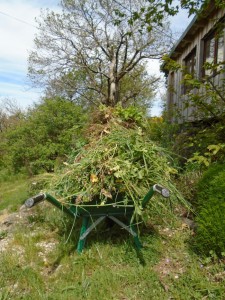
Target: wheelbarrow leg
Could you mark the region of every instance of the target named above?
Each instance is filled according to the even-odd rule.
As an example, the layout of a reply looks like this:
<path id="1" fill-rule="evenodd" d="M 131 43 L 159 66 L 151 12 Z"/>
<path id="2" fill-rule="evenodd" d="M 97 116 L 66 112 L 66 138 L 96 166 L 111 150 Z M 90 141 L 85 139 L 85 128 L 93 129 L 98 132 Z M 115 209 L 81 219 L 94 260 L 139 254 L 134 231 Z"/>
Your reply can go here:
<path id="1" fill-rule="evenodd" d="M 131 228 L 134 233 L 135 231 L 135 235 L 133 235 L 134 242 L 137 249 L 137 250 L 141 250 L 141 249 L 143 246 L 140 241 L 138 235 L 137 230 L 137 226 L 133 224 L 130 224 L 130 228 Z"/>
<path id="2" fill-rule="evenodd" d="M 139 239 L 137 231 L 136 225 L 132 224 L 132 223 L 128 226 L 116 218 L 117 217 L 111 216 L 107 216 L 111 219 L 116 223 L 121 226 L 121 227 L 129 232 L 133 237 L 135 245 L 139 251 L 142 247 L 142 245 Z"/>
<path id="3" fill-rule="evenodd" d="M 86 216 L 85 215 L 82 219 L 82 226 L 80 231 L 80 235 L 77 248 L 77 252 L 80 253 L 81 253 L 84 247 L 86 239 L 86 237 L 84 238 L 82 238 L 82 235 L 87 231 L 90 217 Z"/>
<path id="4" fill-rule="evenodd" d="M 106 217 L 107 216 L 102 216 L 100 217 L 94 222 L 89 226 L 88 227 L 90 218 L 89 216 L 83 216 L 82 221 L 82 225 L 80 233 L 79 241 L 78 243 L 77 250 L 80 254 L 81 253 L 84 247 L 86 238 L 89 233 L 94 229 L 95 229 L 97 225 L 103 221 Z"/>

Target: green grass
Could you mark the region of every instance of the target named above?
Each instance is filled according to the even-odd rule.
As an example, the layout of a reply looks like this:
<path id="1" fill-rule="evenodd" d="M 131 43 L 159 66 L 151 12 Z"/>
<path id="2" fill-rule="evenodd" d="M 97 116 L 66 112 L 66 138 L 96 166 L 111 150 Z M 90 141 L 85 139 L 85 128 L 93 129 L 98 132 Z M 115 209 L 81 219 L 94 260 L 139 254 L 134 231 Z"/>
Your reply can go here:
<path id="1" fill-rule="evenodd" d="M 154 299 L 158 300 L 169 299 L 224 299 L 225 292 L 223 276 L 219 282 L 216 275 L 222 272 L 223 266 L 218 264 L 203 266 L 198 259 L 187 251 L 181 232 L 177 231 L 172 238 L 163 237 L 158 235 L 145 234 L 142 238 L 147 246 L 142 251 L 142 264 L 127 235 L 105 241 L 93 235 L 82 255 L 77 254 L 74 250 L 74 245 L 71 239 L 68 244 L 64 244 L 65 240 L 59 237 L 56 232 L 50 234 L 46 237 L 44 233 L 34 232 L 30 235 L 31 228 L 18 233 L 12 245 L 16 247 L 23 247 L 23 254 L 7 253 L 1 256 L 0 261 L 2 271 L 5 276 L 0 281 L 0 285 L 8 296 L 14 299 L 119 299 Z M 50 239 L 56 242 L 54 249 L 43 257 L 39 255 L 44 250 L 36 244 Z M 159 267 L 164 264 L 164 270 Z M 164 263 L 166 259 L 169 263 Z"/>
<path id="2" fill-rule="evenodd" d="M 105 226 L 101 226 L 88 237 L 86 247 L 81 255 L 76 252 L 76 245 L 81 221 L 76 221 L 74 229 L 70 235 L 72 222 L 58 210 L 46 203 L 42 203 L 30 210 L 28 216 L 18 224 L 14 233 L 14 238 L 9 242 L 8 251 L 1 252 L 0 259 L 1 272 L 0 279 L 0 300 L 10 299 L 71 300 L 77 299 L 98 300 L 110 299 L 115 300 L 162 300 L 175 299 L 179 300 L 206 299 L 225 300 L 224 261 L 208 261 L 207 263 L 190 251 L 188 243 L 192 233 L 189 229 L 181 225 L 180 221 L 165 215 L 164 223 L 157 215 L 152 214 L 146 225 L 140 227 L 141 237 L 144 247 L 141 253 L 136 252 L 132 240 L 128 234 L 115 225 L 109 232 Z M 27 190 L 26 185 L 28 180 L 22 179 L 13 183 L 9 182 L 8 188 L 5 184 L 1 185 L 7 200 L 2 207 L 6 208 L 6 204 L 14 206 L 18 205 L 26 199 Z"/>
<path id="3" fill-rule="evenodd" d="M 28 196 L 29 186 L 29 179 L 28 179 L 22 175 L 18 176 L 12 177 L 8 180 L 0 181 L 0 210 L 6 209 L 6 208 L 10 210 L 11 211 L 15 211 L 23 202 Z"/>

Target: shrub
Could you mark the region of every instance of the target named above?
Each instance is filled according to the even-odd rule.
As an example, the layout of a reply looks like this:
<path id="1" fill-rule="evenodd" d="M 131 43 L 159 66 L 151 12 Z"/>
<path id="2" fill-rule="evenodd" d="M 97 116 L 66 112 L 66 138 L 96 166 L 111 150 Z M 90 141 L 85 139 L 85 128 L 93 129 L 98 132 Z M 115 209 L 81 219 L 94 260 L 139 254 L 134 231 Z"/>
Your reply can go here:
<path id="1" fill-rule="evenodd" d="M 224 192 L 225 190 L 225 164 L 219 165 L 218 163 L 217 165 L 213 165 L 204 173 L 202 178 L 199 183 L 197 189 L 198 210 L 197 223 L 197 231 L 196 236 L 194 242 L 194 246 L 197 251 L 203 254 L 207 255 L 213 251 L 217 256 L 221 256 L 221 255 L 225 250 L 225 196 Z"/>
<path id="2" fill-rule="evenodd" d="M 27 174 L 33 175 L 45 172 L 53 172 L 57 166 L 58 162 L 65 159 L 67 154 L 75 147 L 78 141 L 82 141 L 82 129 L 86 120 L 86 112 L 79 106 L 62 98 L 55 98 L 49 99 L 45 98 L 40 104 L 36 104 L 33 108 L 27 111 L 26 115 L 19 123 L 12 126 L 0 137 L 0 157 L 2 153 L 2 158 L 0 158 L 0 169 L 6 168 L 11 169 L 16 173 L 26 170 Z"/>
<path id="3" fill-rule="evenodd" d="M 195 166 L 192 168 L 186 168 L 183 172 L 179 172 L 179 174 L 175 179 L 176 184 L 177 188 L 181 193 L 186 200 L 195 208 L 197 204 L 196 197 L 197 190 L 197 186 L 199 181 L 202 176 L 202 173 L 200 169 Z"/>

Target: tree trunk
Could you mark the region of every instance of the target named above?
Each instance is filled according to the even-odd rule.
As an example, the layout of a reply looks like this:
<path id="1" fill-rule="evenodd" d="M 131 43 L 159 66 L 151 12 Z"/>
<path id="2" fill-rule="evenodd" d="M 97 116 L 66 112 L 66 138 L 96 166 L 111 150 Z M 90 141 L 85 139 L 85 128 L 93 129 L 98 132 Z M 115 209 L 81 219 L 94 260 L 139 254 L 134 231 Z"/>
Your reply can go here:
<path id="1" fill-rule="evenodd" d="M 109 101 L 108 101 L 110 106 L 114 106 L 117 104 L 118 100 L 118 96 L 119 84 L 117 80 L 116 79 L 116 58 L 113 54 L 110 66 L 109 75 L 109 91 L 108 95 L 109 97 Z"/>

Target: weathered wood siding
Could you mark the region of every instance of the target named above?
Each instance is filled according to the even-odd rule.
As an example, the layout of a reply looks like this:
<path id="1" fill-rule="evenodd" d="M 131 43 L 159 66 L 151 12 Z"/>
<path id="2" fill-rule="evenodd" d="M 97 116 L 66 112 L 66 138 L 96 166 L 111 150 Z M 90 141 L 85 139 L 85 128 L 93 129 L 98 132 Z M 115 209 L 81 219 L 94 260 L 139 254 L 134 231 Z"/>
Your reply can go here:
<path id="1" fill-rule="evenodd" d="M 203 57 L 204 39 L 210 32 L 215 26 L 215 23 L 225 15 L 225 9 L 220 9 L 222 10 L 214 12 L 211 16 L 206 19 L 202 20 L 200 24 L 194 28 L 195 32 L 191 40 L 185 41 L 185 38 L 179 42 L 186 42 L 185 47 L 180 53 L 176 53 L 176 58 L 173 58 L 173 54 L 170 56 L 181 65 L 184 65 L 186 57 L 191 53 L 196 46 L 196 64 L 197 78 L 202 76 L 201 72 L 202 72 Z M 182 123 L 188 121 L 195 121 L 194 112 L 194 108 L 190 106 L 188 107 L 185 106 L 186 97 L 182 92 L 182 73 L 179 71 L 175 72 L 169 72 L 168 77 L 168 98 L 167 105 L 169 117 L 171 122 L 175 122 Z M 219 83 L 221 78 L 215 78 L 215 82 Z M 180 112 L 177 115 L 177 109 Z M 190 28 L 189 33 L 192 32 Z M 224 61 L 225 59 L 225 53 L 224 55 Z"/>

